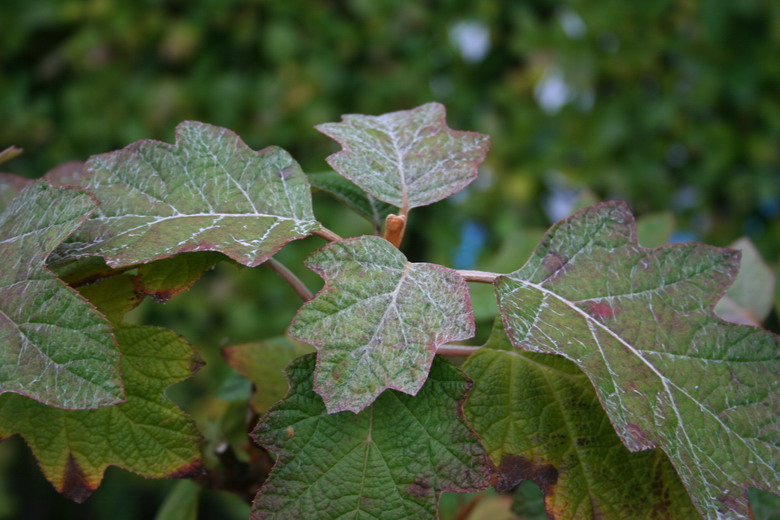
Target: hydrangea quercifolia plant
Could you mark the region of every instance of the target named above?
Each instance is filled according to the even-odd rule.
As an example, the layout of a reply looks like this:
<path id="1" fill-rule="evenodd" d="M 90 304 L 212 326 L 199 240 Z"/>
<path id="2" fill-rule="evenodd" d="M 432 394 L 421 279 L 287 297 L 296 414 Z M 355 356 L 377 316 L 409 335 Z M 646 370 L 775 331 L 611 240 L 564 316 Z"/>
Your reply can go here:
<path id="1" fill-rule="evenodd" d="M 218 261 L 232 261 L 251 267 L 266 263 L 293 287 L 305 302 L 290 326 L 289 336 L 224 349 L 225 360 L 256 385 L 251 405 L 262 416 L 251 435 L 261 456 L 250 457 L 253 500 L 251 518 L 433 518 L 442 491 L 510 490 L 526 479 L 541 486 L 550 518 L 745 518 L 750 515 L 749 486 L 776 493 L 780 486 L 780 339 L 769 331 L 719 318 L 714 309 L 736 277 L 741 259 L 736 251 L 689 243 L 650 249 L 638 245 L 635 219 L 624 203 L 608 202 L 586 208 L 551 227 L 526 264 L 509 274 L 455 270 L 439 265 L 409 262 L 399 248 L 411 210 L 451 196 L 473 181 L 490 145 L 486 135 L 447 128 L 444 107 L 434 102 L 415 109 L 376 116 L 350 115 L 317 128 L 343 147 L 327 160 L 336 172 L 306 175 L 290 155 L 275 146 L 254 152 L 229 130 L 191 121 L 178 126 L 175 145 L 147 140 L 52 172 L 37 182 L 0 174 L 0 438 L 21 434 L 57 491 L 82 502 L 98 487 L 106 467 L 113 464 L 148 477 L 191 477 L 202 485 L 231 488 L 203 459 L 194 422 L 163 395 L 166 387 L 189 376 L 201 363 L 193 348 L 169 330 L 124 324 L 122 317 L 147 295 L 161 301 L 187 288 Z M 310 193 L 311 185 L 335 195 L 385 234 L 342 239 L 315 220 Z M 493 284 L 500 309 L 492 336 L 482 348 L 449 343 L 473 338 L 475 327 L 468 282 Z M 326 283 L 316 296 L 274 255 L 287 243 L 314 234 L 329 241 L 305 261 Z M 722 314 L 730 317 L 748 298 L 731 292 Z M 445 358 L 468 356 L 461 371 Z M 279 374 L 287 364 L 288 395 Z"/>

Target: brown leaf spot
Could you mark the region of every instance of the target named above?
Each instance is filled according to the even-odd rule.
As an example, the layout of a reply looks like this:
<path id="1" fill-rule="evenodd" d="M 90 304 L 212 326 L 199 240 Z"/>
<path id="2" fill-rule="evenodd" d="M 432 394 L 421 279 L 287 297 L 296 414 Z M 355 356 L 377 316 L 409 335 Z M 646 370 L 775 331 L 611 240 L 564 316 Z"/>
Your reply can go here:
<path id="1" fill-rule="evenodd" d="M 522 456 L 514 455 L 507 455 L 502 458 L 499 468 L 498 482 L 495 487 L 498 492 L 502 493 L 511 490 L 521 482 L 525 480 L 530 480 L 534 482 L 547 494 L 551 491 L 552 486 L 557 482 L 558 476 L 558 471 L 554 466 L 546 464 L 537 464 Z"/>
<path id="2" fill-rule="evenodd" d="M 549 251 L 545 256 L 542 261 L 543 265 L 547 269 L 548 273 L 553 274 L 560 270 L 568 261 L 568 259 L 554 251 Z"/>
<path id="3" fill-rule="evenodd" d="M 293 438 L 295 435 L 295 431 L 293 427 L 292 426 L 288 426 L 286 430 L 287 435 L 289 438 Z"/>
<path id="4" fill-rule="evenodd" d="M 277 173 L 278 177 L 282 180 L 287 180 L 295 174 L 295 167 L 293 166 L 288 166 Z"/>
<path id="5" fill-rule="evenodd" d="M 71 454 L 69 454 L 64 471 L 62 485 L 58 491 L 66 497 L 77 503 L 82 503 L 94 492 L 96 488 L 90 485 L 85 474 Z"/>
<path id="6" fill-rule="evenodd" d="M 429 479 L 423 477 L 419 477 L 416 481 L 409 485 L 405 486 L 404 491 L 406 494 L 413 497 L 422 499 L 429 495 L 432 491 L 430 485 Z"/>
<path id="7" fill-rule="evenodd" d="M 632 423 L 628 423 L 626 427 L 625 434 L 629 443 L 627 447 L 632 451 L 638 451 L 655 447 L 651 441 L 646 431 L 636 424 Z"/>
<path id="8" fill-rule="evenodd" d="M 613 309 L 610 305 L 604 303 L 592 302 L 588 302 L 588 311 L 590 315 L 599 320 L 603 320 L 608 319 L 614 317 L 615 313 Z"/>

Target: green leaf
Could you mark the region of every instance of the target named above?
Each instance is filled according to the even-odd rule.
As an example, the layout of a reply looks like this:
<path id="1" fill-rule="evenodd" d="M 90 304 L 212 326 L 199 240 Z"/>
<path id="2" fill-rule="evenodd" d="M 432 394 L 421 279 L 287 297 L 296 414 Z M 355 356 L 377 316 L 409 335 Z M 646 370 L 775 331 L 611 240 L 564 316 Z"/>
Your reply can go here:
<path id="1" fill-rule="evenodd" d="M 310 355 L 294 361 L 287 370 L 291 391 L 285 399 L 269 411 L 252 434 L 257 443 L 277 454 L 276 464 L 269 478 L 260 489 L 253 505 L 252 519 L 281 519 L 384 518 L 425 519 L 434 518 L 441 491 L 476 491 L 487 487 L 490 469 L 483 448 L 462 420 L 460 402 L 469 385 L 459 371 L 444 360 L 437 358 L 433 363 L 428 380 L 416 396 L 412 397 L 395 391 L 385 392 L 367 409 L 356 415 L 348 412 L 328 414 L 321 398 L 311 390 L 315 357 Z"/>
<path id="2" fill-rule="evenodd" d="M 358 412 L 371 404 L 378 395 L 389 387 L 413 395 L 422 387 L 438 346 L 449 341 L 469 339 L 474 333 L 474 322 L 466 281 L 454 270 L 433 264 L 409 263 L 404 255 L 383 238 L 365 236 L 331 243 L 312 254 L 305 264 L 324 279 L 325 285 L 321 291 L 301 308 L 293 321 L 289 332 L 292 337 L 310 344 L 318 350 L 318 364 L 314 387 L 316 392 L 322 396 L 330 413 L 346 410 Z"/>
<path id="3" fill-rule="evenodd" d="M 328 157 L 327 161 L 334 170 L 356 184 L 373 197 L 400 208 L 412 208 L 433 203 L 460 191 L 476 178 L 478 166 L 484 159 L 489 147 L 489 136 L 473 132 L 452 130 L 447 127 L 444 106 L 437 103 L 428 103 L 412 110 L 400 111 L 377 116 L 343 115 L 341 123 L 327 123 L 316 126 L 317 130 L 339 142 L 344 150 Z"/>
<path id="4" fill-rule="evenodd" d="M 716 305 L 715 312 L 725 320 L 750 325 L 759 325 L 770 313 L 774 304 L 775 276 L 770 266 L 766 264 L 751 240 L 747 238 L 741 238 L 728 247 L 741 251 L 741 259 L 739 272 L 726 294 Z"/>
<path id="5" fill-rule="evenodd" d="M 307 174 L 313 187 L 328 193 L 367 220 L 372 223 L 375 229 L 380 229 L 388 215 L 398 211 L 395 207 L 378 200 L 369 195 L 356 185 L 332 170 L 327 172 L 311 173 Z"/>
<path id="6" fill-rule="evenodd" d="M 0 212 L 3 212 L 9 205 L 14 197 L 33 181 L 13 174 L 0 173 Z"/>
<path id="7" fill-rule="evenodd" d="M 199 436 L 191 419 L 164 395 L 165 388 L 190 376 L 201 364 L 199 357 L 185 340 L 171 331 L 156 327 L 136 327 L 126 326 L 115 329 L 122 355 L 121 366 L 127 397 L 125 403 L 93 410 L 62 410 L 46 406 L 21 396 L 11 394 L 0 396 L 0 439 L 17 433 L 24 437 L 38 461 L 46 477 L 60 493 L 77 502 L 84 502 L 99 485 L 107 465 L 115 465 L 149 478 L 178 478 L 197 474 L 200 468 Z"/>
<path id="8" fill-rule="evenodd" d="M 143 301 L 144 296 L 136 289 L 133 276 L 124 274 L 103 279 L 94 283 L 79 288 L 80 294 L 88 300 L 104 315 L 113 323 L 119 324 L 126 313 L 131 311 Z"/>
<path id="9" fill-rule="evenodd" d="M 474 386 L 464 405 L 465 416 L 484 443 L 495 466 L 499 468 L 498 491 L 508 490 L 525 480 L 531 480 L 544 489 L 547 513 L 554 519 L 615 519 L 632 518 L 689 520 L 698 516 L 668 459 L 660 449 L 629 453 L 615 433 L 586 375 L 571 362 L 559 356 L 518 351 L 510 344 L 501 324 L 497 323 L 485 346 L 467 359 L 463 369 L 474 382 Z"/>
<path id="10" fill-rule="evenodd" d="M 263 341 L 232 346 L 223 348 L 222 355 L 226 362 L 242 375 L 253 383 L 256 388 L 249 403 L 255 412 L 262 414 L 284 397 L 288 390 L 288 383 L 284 375 L 284 369 L 293 359 L 312 352 L 312 347 L 282 336 Z"/>
<path id="11" fill-rule="evenodd" d="M 164 302 L 180 292 L 190 288 L 206 271 L 214 267 L 217 263 L 225 258 L 222 254 L 213 252 L 200 252 L 196 253 L 187 253 L 149 263 L 139 266 L 136 278 L 136 288 L 141 292 L 152 297 L 155 301 Z"/>
<path id="12" fill-rule="evenodd" d="M 65 408 L 92 408 L 119 402 L 123 395 L 118 369 L 119 356 L 109 324 L 101 314 L 83 298 L 57 278 L 46 268 L 45 261 L 50 252 L 84 222 L 95 209 L 97 203 L 87 194 L 80 190 L 53 188 L 41 180 L 25 188 L 0 217 L 0 257 L 3 261 L 0 271 L 0 394 L 11 392 L 21 394 L 50 405 Z"/>
<path id="13" fill-rule="evenodd" d="M 676 220 L 674 216 L 671 212 L 661 212 L 644 215 L 638 218 L 636 222 L 638 240 L 640 244 L 646 247 L 659 247 L 669 243 L 676 228 Z"/>
<path id="14" fill-rule="evenodd" d="M 160 508 L 157 512 L 154 520 L 197 520 L 198 514 L 198 503 L 200 491 L 200 487 L 194 482 L 190 480 L 181 480 L 176 483 L 166 497 Z"/>
<path id="15" fill-rule="evenodd" d="M 634 219 L 623 203 L 605 203 L 590 207 L 553 226 L 525 267 L 495 281 L 501 314 L 512 345 L 528 350 L 560 354 L 575 362 L 589 377 L 621 440 L 632 452 L 660 446 L 669 457 L 697 508 L 706 518 L 740 518 L 750 514 L 745 488 L 751 486 L 775 492 L 780 488 L 778 465 L 780 458 L 780 337 L 763 330 L 720 321 L 711 310 L 737 273 L 738 255 L 730 250 L 690 243 L 650 250 L 637 245 Z"/>
<path id="16" fill-rule="evenodd" d="M 58 252 L 60 256 L 103 256 L 110 267 L 114 268 L 166 258 L 183 252 L 218 251 L 245 265 L 256 266 L 265 261 L 289 241 L 304 237 L 319 227 L 312 213 L 309 185 L 306 176 L 288 153 L 278 147 L 269 147 L 257 152 L 246 146 L 234 132 L 198 122 L 183 122 L 177 128 L 175 145 L 148 140 L 136 142 L 121 150 L 92 157 L 85 166 L 89 174 L 82 182 L 101 201 L 100 209 L 70 241 Z"/>

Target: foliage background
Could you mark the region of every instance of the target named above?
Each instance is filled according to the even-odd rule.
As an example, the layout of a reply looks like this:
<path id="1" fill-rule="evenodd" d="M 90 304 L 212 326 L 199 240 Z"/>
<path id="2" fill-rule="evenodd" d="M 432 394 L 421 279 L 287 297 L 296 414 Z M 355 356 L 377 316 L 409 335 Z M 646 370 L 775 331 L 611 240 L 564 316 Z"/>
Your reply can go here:
<path id="1" fill-rule="evenodd" d="M 624 198 L 638 215 L 671 210 L 677 222 L 673 240 L 695 239 L 722 246 L 748 235 L 771 263 L 780 261 L 780 20 L 780 3 L 770 0 L 554 1 L 447 0 L 407 2 L 388 0 L 300 1 L 164 0 L 4 0 L 0 26 L 0 148 L 12 144 L 25 148 L 24 154 L 2 168 L 34 178 L 60 163 L 115 149 L 144 137 L 172 141 L 175 124 L 189 118 L 232 128 L 254 149 L 274 144 L 290 150 L 308 172 L 327 169 L 324 159 L 336 146 L 312 128 L 317 123 L 338 120 L 341 113 L 377 114 L 439 100 L 447 106 L 450 127 L 490 133 L 493 147 L 479 179 L 461 196 L 414 212 L 405 250 L 409 257 L 464 268 L 498 264 L 507 256 L 517 268 L 537 231 L 588 200 Z M 165 307 L 148 302 L 134 313 L 135 320 L 166 325 L 189 337 L 210 363 L 196 378 L 171 392 L 215 439 L 237 435 L 227 420 L 246 387 L 219 358 L 218 346 L 282 334 L 298 304 L 287 288 L 265 269 L 247 270 L 224 265 Z M 16 439 L 0 444 L 0 518 L 152 518 L 171 483 L 148 482 L 112 468 L 104 485 L 85 506 L 75 506 L 55 495 Z M 367 233 L 370 229 L 319 194 L 314 209 L 327 226 L 344 235 Z M 201 517 L 245 517 L 243 506 L 226 494 L 206 493 Z M 282 256 L 315 289 L 320 281 L 299 266 L 299 259 L 320 244 L 313 239 L 287 246 Z M 778 331 L 777 317 L 767 325 Z"/>

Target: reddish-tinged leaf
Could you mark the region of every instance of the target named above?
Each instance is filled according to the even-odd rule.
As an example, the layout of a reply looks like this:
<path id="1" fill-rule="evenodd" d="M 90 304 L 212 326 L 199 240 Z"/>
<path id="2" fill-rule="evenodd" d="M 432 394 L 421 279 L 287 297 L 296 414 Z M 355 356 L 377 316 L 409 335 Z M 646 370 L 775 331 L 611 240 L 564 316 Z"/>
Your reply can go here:
<path id="1" fill-rule="evenodd" d="M 487 488 L 490 469 L 483 448 L 463 421 L 460 403 L 469 385 L 459 370 L 440 358 L 434 361 L 427 381 L 415 397 L 392 391 L 385 392 L 367 409 L 356 415 L 348 412 L 328 414 L 321 399 L 312 389 L 312 379 L 315 362 L 313 354 L 293 361 L 287 371 L 291 389 L 287 397 L 267 413 L 252 435 L 258 443 L 277 454 L 276 465 L 253 503 L 252 519 L 316 519 L 320 518 L 391 519 L 435 519 L 438 499 L 442 491 L 475 491 Z"/>
<path id="2" fill-rule="evenodd" d="M 499 471 L 498 490 L 511 489 L 523 480 L 533 480 L 544 490 L 546 507 L 549 517 L 559 520 L 600 520 L 632 518 L 667 520 L 689 520 L 697 517 L 697 513 L 666 455 L 659 449 L 630 454 L 616 435 L 587 377 L 571 362 L 559 356 L 519 351 L 511 345 L 499 322 L 486 345 L 465 362 L 463 369 L 475 384 L 464 405 L 466 418 L 483 441 Z"/>
<path id="3" fill-rule="evenodd" d="M 749 515 L 746 487 L 751 486 L 777 493 L 780 483 L 780 337 L 761 329 L 724 322 L 715 316 L 712 309 L 734 278 L 739 264 L 737 252 L 691 243 L 649 250 L 637 245 L 634 219 L 623 203 L 604 203 L 586 209 L 552 227 L 526 266 L 495 281 L 499 304 L 508 335 L 514 346 L 533 351 L 560 354 L 575 362 L 589 377 L 621 440 L 632 452 L 659 446 L 666 452 L 699 511 L 708 518 L 743 518 Z"/>
<path id="4" fill-rule="evenodd" d="M 341 123 L 325 123 L 315 128 L 340 143 L 343 150 L 327 158 L 328 163 L 339 173 L 356 184 L 375 198 L 398 207 L 408 209 L 433 203 L 460 191 L 476 178 L 478 166 L 484 159 L 489 147 L 489 136 L 473 132 L 452 130 L 446 126 L 445 107 L 438 103 L 428 103 L 412 110 L 400 111 L 377 116 L 355 115 L 343 115 Z"/>
<path id="5" fill-rule="evenodd" d="M 8 206 L 13 198 L 33 181 L 13 174 L 0 173 L 0 212 L 3 212 Z"/>
<path id="6" fill-rule="evenodd" d="M 48 171 L 43 177 L 53 185 L 62 186 L 68 186 L 81 185 L 84 178 L 88 176 L 90 172 L 84 168 L 85 163 L 81 161 L 71 161 L 59 165 Z"/>
<path id="7" fill-rule="evenodd" d="M 388 387 L 413 395 L 422 387 L 438 346 L 446 342 L 467 339 L 474 335 L 474 321 L 466 282 L 456 271 L 438 265 L 408 262 L 404 254 L 380 237 L 365 236 L 331 243 L 312 254 L 305 263 L 325 280 L 325 287 L 300 309 L 290 328 L 290 335 L 315 347 L 319 351 L 314 388 L 323 398 L 330 413 L 346 410 L 358 412 L 368 406 Z"/>
<path id="8" fill-rule="evenodd" d="M 91 408 L 119 402 L 123 397 L 118 368 L 118 354 L 108 322 L 92 305 L 57 278 L 46 268 L 45 261 L 50 252 L 84 222 L 95 209 L 97 202 L 82 190 L 54 188 L 41 181 L 26 187 L 0 216 L 0 301 L 0 393 L 11 392 L 22 394 L 47 404 L 64 408 Z"/>
<path id="9" fill-rule="evenodd" d="M 287 152 L 274 146 L 254 152 L 229 130 L 197 122 L 183 122 L 177 128 L 175 145 L 149 140 L 136 142 L 121 150 L 92 157 L 86 164 L 83 185 L 101 201 L 101 207 L 76 235 L 58 251 L 59 256 L 101 256 L 114 268 L 166 258 L 183 252 L 218 251 L 245 265 L 256 266 L 265 261 L 287 242 L 306 236 L 320 226 L 313 217 L 308 180 L 298 165 Z"/>
<path id="10" fill-rule="evenodd" d="M 116 332 L 122 354 L 121 365 L 127 396 L 127 402 L 94 410 L 62 410 L 46 406 L 21 396 L 10 394 L 0 396 L 0 439 L 15 434 L 21 435 L 30 447 L 46 477 L 59 492 L 77 502 L 85 501 L 100 484 L 107 465 L 115 465 L 149 478 L 181 478 L 197 475 L 201 466 L 198 434 L 191 419 L 164 395 L 164 388 L 190 376 L 201 364 L 199 357 L 187 342 L 171 331 L 162 328 L 121 326 Z"/>

